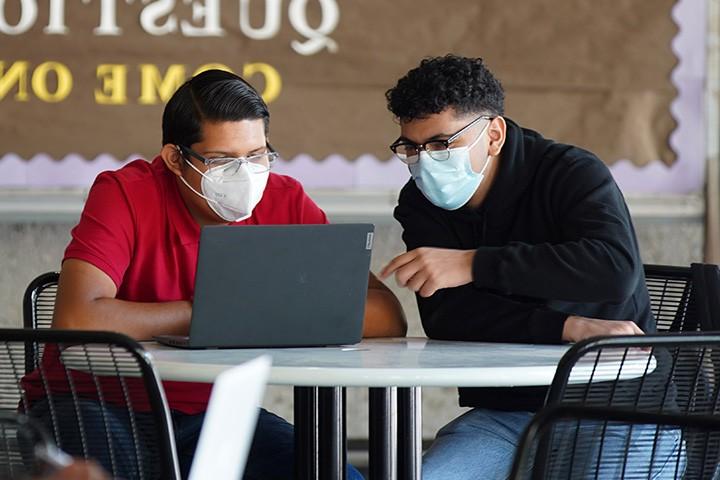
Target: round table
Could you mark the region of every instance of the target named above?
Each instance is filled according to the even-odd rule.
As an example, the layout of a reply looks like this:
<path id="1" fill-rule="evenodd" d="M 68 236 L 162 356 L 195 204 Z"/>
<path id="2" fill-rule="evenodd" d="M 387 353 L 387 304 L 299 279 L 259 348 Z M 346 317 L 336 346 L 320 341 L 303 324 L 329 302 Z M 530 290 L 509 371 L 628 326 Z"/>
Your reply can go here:
<path id="1" fill-rule="evenodd" d="M 428 340 L 424 338 L 365 339 L 357 345 L 325 347 L 252 349 L 219 349 L 185 350 L 148 343 L 144 344 L 163 380 L 210 382 L 221 372 L 263 354 L 271 355 L 273 363 L 268 383 L 279 385 L 295 386 L 295 420 L 297 451 L 297 476 L 301 478 L 345 478 L 345 456 L 344 387 L 369 387 L 370 431 L 370 477 L 374 479 L 420 478 L 421 424 L 420 387 L 514 387 L 551 385 L 559 361 L 571 345 L 539 345 Z M 617 358 L 608 358 L 605 362 L 606 371 L 612 372 Z M 639 352 L 638 363 L 644 369 L 647 365 L 647 354 Z M 584 381 L 576 376 L 572 381 Z"/>

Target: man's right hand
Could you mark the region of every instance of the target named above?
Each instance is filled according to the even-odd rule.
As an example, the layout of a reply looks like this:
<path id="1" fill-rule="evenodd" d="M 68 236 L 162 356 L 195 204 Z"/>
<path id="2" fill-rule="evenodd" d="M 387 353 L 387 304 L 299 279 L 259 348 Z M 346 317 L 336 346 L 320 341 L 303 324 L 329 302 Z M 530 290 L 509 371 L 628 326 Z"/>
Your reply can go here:
<path id="1" fill-rule="evenodd" d="M 603 320 L 571 315 L 566 319 L 562 334 L 562 340 L 566 341 L 575 342 L 588 338 L 597 336 L 618 335 L 644 335 L 644 333 L 633 321 Z"/>

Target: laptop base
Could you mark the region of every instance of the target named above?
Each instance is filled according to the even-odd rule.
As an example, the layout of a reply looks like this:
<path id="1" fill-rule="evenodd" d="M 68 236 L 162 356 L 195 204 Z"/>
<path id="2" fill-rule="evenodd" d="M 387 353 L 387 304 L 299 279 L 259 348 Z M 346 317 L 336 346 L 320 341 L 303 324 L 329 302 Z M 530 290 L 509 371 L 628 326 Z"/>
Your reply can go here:
<path id="1" fill-rule="evenodd" d="M 192 348 L 189 343 L 189 336 L 173 335 L 159 335 L 153 336 L 153 340 L 154 340 L 161 344 L 168 346 L 180 348 L 184 348 L 188 349 Z"/>

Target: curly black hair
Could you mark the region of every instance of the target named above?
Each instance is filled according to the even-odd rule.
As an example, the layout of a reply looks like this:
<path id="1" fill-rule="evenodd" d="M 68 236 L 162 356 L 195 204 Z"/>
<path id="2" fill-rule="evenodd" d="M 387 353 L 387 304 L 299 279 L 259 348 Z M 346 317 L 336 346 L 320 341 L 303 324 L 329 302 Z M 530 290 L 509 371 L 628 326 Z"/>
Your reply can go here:
<path id="1" fill-rule="evenodd" d="M 504 91 L 500 83 L 486 67 L 481 58 L 469 58 L 449 54 L 443 57 L 424 58 L 418 67 L 411 70 L 404 76 L 398 80 L 397 85 L 386 92 L 387 108 L 401 121 L 408 121 L 439 113 L 450 107 L 454 108 L 457 114 L 481 113 L 504 115 Z"/>

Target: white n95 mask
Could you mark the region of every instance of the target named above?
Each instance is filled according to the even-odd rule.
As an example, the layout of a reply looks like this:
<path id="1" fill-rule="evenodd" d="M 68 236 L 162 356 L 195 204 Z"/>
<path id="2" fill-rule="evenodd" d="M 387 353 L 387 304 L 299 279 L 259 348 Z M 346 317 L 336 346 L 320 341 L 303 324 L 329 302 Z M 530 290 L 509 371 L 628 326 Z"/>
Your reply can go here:
<path id="1" fill-rule="evenodd" d="M 202 193 L 198 192 L 181 176 L 181 181 L 193 192 L 206 200 L 210 208 L 220 217 L 229 222 L 237 222 L 249 218 L 262 197 L 269 177 L 269 171 L 259 165 L 243 161 L 239 166 L 233 163 L 210 168 L 207 172 L 203 173 L 189 161 L 184 159 L 192 168 L 202 176 L 201 185 Z"/>

